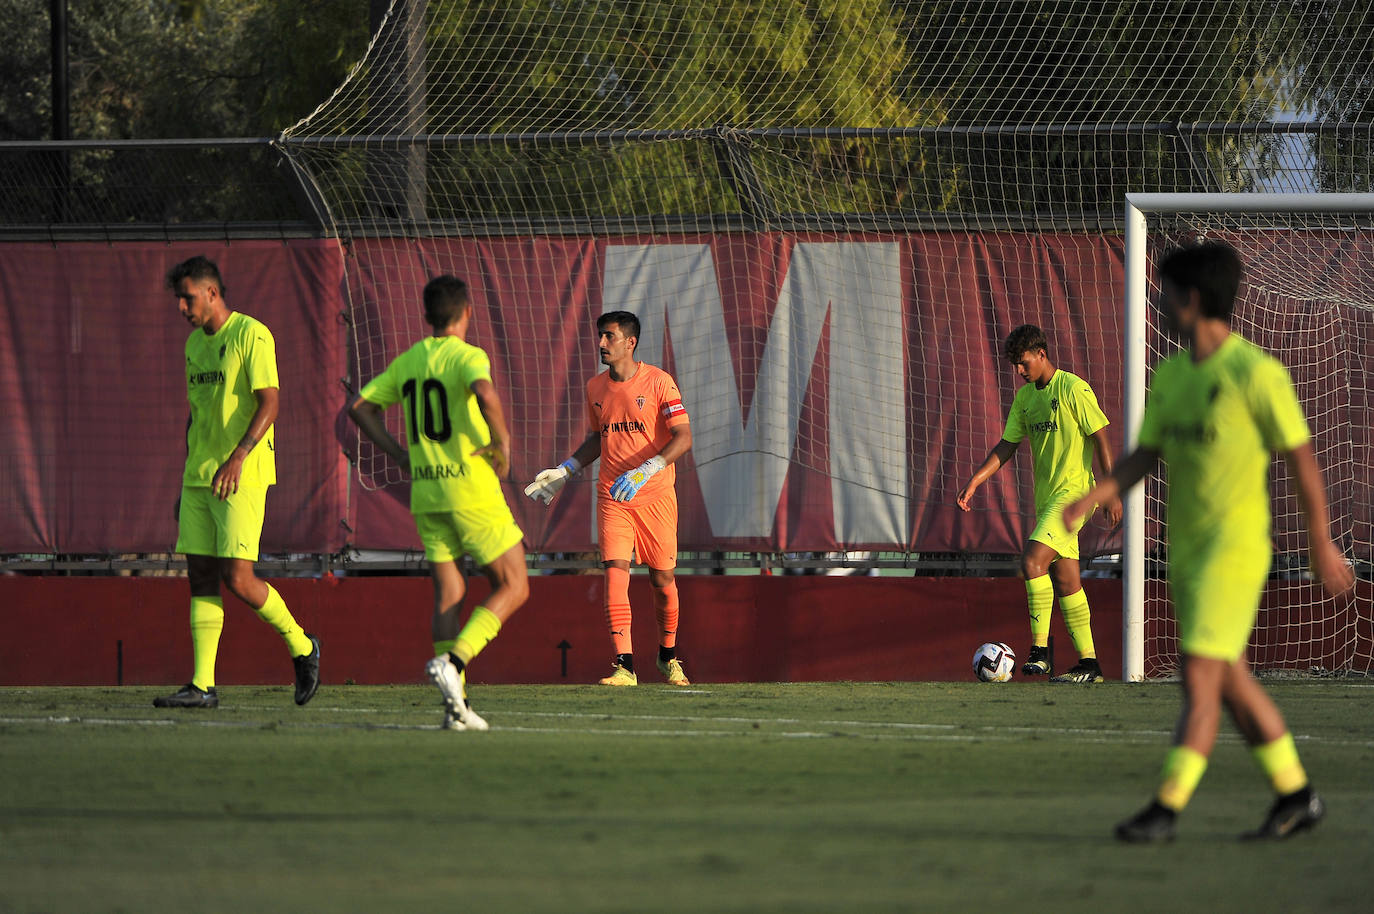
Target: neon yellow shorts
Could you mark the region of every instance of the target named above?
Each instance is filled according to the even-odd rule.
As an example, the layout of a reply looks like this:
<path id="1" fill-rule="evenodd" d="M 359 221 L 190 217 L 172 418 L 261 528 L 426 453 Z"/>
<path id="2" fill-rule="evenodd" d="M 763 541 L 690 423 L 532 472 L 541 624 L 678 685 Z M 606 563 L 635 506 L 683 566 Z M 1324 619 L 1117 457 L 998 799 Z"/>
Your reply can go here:
<path id="1" fill-rule="evenodd" d="M 1051 548 L 1062 558 L 1076 560 L 1080 557 L 1078 534 L 1087 520 L 1088 515 L 1079 520 L 1071 530 L 1065 527 L 1062 520 L 1062 512 L 1067 505 L 1078 496 L 1067 496 L 1051 502 L 1037 518 L 1037 523 L 1027 540 L 1043 543 Z"/>
<path id="2" fill-rule="evenodd" d="M 215 497 L 208 485 L 182 488 L 179 516 L 179 534 L 174 550 L 181 554 L 257 560 L 264 518 L 267 487 L 244 488 L 222 500 Z"/>
<path id="3" fill-rule="evenodd" d="M 508 506 L 503 499 L 486 505 L 445 512 L 427 512 L 414 515 L 417 529 L 425 549 L 426 558 L 432 562 L 444 562 L 457 561 L 463 555 L 470 555 L 478 566 L 484 567 L 523 540 L 523 532 L 515 522 Z"/>
<path id="4" fill-rule="evenodd" d="M 1200 561 L 1170 563 L 1170 591 L 1178 626 L 1180 653 L 1232 662 L 1244 655 L 1257 617 L 1259 604 L 1268 574 L 1270 555 L 1265 551 L 1262 559 L 1254 552 L 1213 554 Z"/>

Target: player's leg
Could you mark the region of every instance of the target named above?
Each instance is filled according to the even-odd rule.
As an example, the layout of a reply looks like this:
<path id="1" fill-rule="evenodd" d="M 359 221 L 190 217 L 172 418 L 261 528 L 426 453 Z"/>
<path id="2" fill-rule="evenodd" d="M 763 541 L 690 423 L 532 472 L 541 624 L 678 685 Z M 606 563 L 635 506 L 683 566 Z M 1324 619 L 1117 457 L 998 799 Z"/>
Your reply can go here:
<path id="1" fill-rule="evenodd" d="M 1077 555 L 1071 556 L 1062 555 L 1051 565 L 1050 572 L 1064 621 L 1079 657 L 1077 664 L 1063 674 L 1053 677 L 1051 681 L 1089 683 L 1102 682 L 1104 678 L 1096 656 L 1091 627 L 1091 619 L 1088 599 L 1081 582 L 1080 565 Z"/>
<path id="2" fill-rule="evenodd" d="M 426 674 L 439 690 L 443 698 L 445 711 L 441 726 L 445 730 L 487 730 L 487 723 L 470 710 L 466 690 L 465 662 L 455 653 L 459 644 L 461 607 L 466 591 L 466 583 L 455 557 L 430 557 L 439 555 L 452 556 L 453 549 L 436 549 L 436 539 L 421 533 L 430 565 L 434 594 L 431 633 L 434 655 L 425 665 Z M 467 659 L 473 655 L 469 640 Z"/>
<path id="3" fill-rule="evenodd" d="M 450 652 L 454 648 L 461 623 L 461 606 L 466 593 L 466 582 L 454 558 L 439 559 L 429 557 L 431 550 L 427 545 L 426 553 L 430 566 L 433 589 L 433 600 L 431 626 L 431 635 L 436 656 Z"/>
<path id="4" fill-rule="evenodd" d="M 443 696 L 445 711 L 441 728 L 452 730 L 469 730 L 466 720 L 469 714 L 462 663 L 452 653 L 457 645 L 461 619 L 461 606 L 466 593 L 466 582 L 457 562 L 464 552 L 455 516 L 450 512 L 416 513 L 414 520 L 430 566 L 433 591 L 431 633 L 434 655 L 426 664 L 425 672 Z M 472 729 L 487 729 L 484 720 L 478 725 L 475 721 Z"/>
<path id="5" fill-rule="evenodd" d="M 1222 703 L 1222 685 L 1228 661 L 1184 653 L 1181 659 L 1183 702 L 1175 730 L 1175 743 L 1166 756 L 1157 792 L 1152 803 L 1132 818 L 1117 825 L 1116 836 L 1123 840 L 1133 842 L 1173 840 L 1177 816 L 1190 800 L 1206 769 L 1219 727 Z"/>
<path id="6" fill-rule="evenodd" d="M 650 582 L 653 589 L 655 610 L 659 631 L 659 642 L 656 666 L 669 684 L 683 687 L 692 685 L 676 655 L 676 641 L 679 618 L 679 600 L 674 571 L 670 569 L 650 569 Z"/>
<path id="7" fill-rule="evenodd" d="M 436 655 L 427 666 L 427 672 L 445 697 L 446 711 L 443 728 L 458 730 L 487 730 L 489 725 L 473 711 L 466 692 L 466 669 L 473 659 L 496 637 L 504 623 L 528 599 L 528 584 L 522 532 L 514 521 L 503 498 L 494 498 L 488 502 L 441 515 L 429 515 L 420 527 L 435 576 L 435 613 L 434 632 Z M 484 604 L 475 606 L 465 625 L 458 627 L 459 611 L 466 588 L 455 559 L 462 553 L 471 554 L 493 587 Z"/>
<path id="8" fill-rule="evenodd" d="M 631 610 L 629 596 L 630 569 L 628 560 L 619 559 L 603 561 L 604 583 L 603 606 L 615 653 L 610 674 L 599 680 L 599 684 L 615 686 L 637 686 L 637 677 L 634 670 L 633 646 L 631 632 Z"/>
<path id="9" fill-rule="evenodd" d="M 677 504 L 675 492 L 632 511 L 635 522 L 635 552 L 649 567 L 658 633 L 658 650 L 655 665 L 670 685 L 685 687 L 691 684 L 676 653 L 680 608 L 674 570 L 677 558 Z"/>
<path id="10" fill-rule="evenodd" d="M 1020 569 L 1026 588 L 1031 634 L 1031 647 L 1022 669 L 1023 675 L 1044 675 L 1050 672 L 1047 649 L 1054 595 L 1054 586 L 1048 570 L 1057 556 L 1055 550 L 1046 543 L 1033 539 L 1028 541 L 1021 558 Z"/>
<path id="11" fill-rule="evenodd" d="M 1079 661 L 1063 674 L 1053 677 L 1052 681 L 1090 683 L 1103 681 L 1091 634 L 1089 606 L 1080 580 L 1078 532 L 1082 525 L 1081 519 L 1071 530 L 1061 520 L 1067 498 L 1048 503 L 1039 514 L 1023 557 L 1022 570 L 1027 582 L 1028 598 L 1043 605 L 1052 599 L 1051 591 L 1058 595 L 1066 626 L 1079 654 Z M 1033 649 L 1025 667 L 1030 668 L 1036 658 L 1035 645 L 1046 643 L 1050 626 L 1049 612 L 1043 612 L 1038 631 L 1033 620 Z M 1033 574 L 1043 574 L 1045 578 L 1035 578 Z"/>
<path id="12" fill-rule="evenodd" d="M 320 643 L 317 638 L 304 632 L 277 590 L 254 573 L 253 563 L 258 557 L 267 491 L 265 487 L 242 489 L 211 506 L 216 515 L 219 540 L 216 555 L 220 556 L 220 579 L 229 590 L 255 610 L 258 616 L 281 636 L 293 661 L 295 685 L 295 703 L 302 706 L 313 697 L 319 686 Z"/>
<path id="13" fill-rule="evenodd" d="M 630 562 L 634 546 L 634 533 L 632 519 L 628 508 L 608 499 L 598 499 L 598 531 L 604 575 L 603 607 L 615 654 L 610 675 L 599 680 L 601 685 L 622 686 L 638 685 L 634 669 L 633 648 L 631 631 L 632 616 L 629 596 Z"/>
<path id="14" fill-rule="evenodd" d="M 522 532 L 507 515 L 505 526 L 480 538 L 486 545 L 479 543 L 470 546 L 469 551 L 482 567 L 492 589 L 483 604 L 476 606 L 456 638 L 454 646 L 448 657 L 460 674 L 465 705 L 458 717 L 467 729 L 487 730 L 486 722 L 473 711 L 466 692 L 466 670 L 472 661 L 499 633 L 503 624 L 528 600 L 529 588 Z M 504 546 L 504 550 L 489 558 L 489 552 Z"/>
<path id="15" fill-rule="evenodd" d="M 186 556 L 190 594 L 190 624 L 193 652 L 193 675 L 187 684 L 171 695 L 158 697 L 154 701 L 155 707 L 215 708 L 219 701 L 215 685 L 215 670 L 218 644 L 222 630 L 224 614 L 220 586 L 219 561 L 213 554 L 215 547 L 214 519 L 210 511 L 211 496 L 208 487 L 183 488 L 178 505 L 178 537 L 175 550 Z"/>
<path id="16" fill-rule="evenodd" d="M 1184 698 L 1175 734 L 1175 744 L 1166 759 L 1155 801 L 1138 815 L 1117 826 L 1117 837 L 1130 841 L 1151 841 L 1172 839 L 1176 815 L 1186 806 L 1206 769 L 1220 723 L 1222 704 L 1231 704 L 1233 690 L 1245 691 L 1245 684 L 1235 676 L 1235 666 L 1244 655 L 1268 568 L 1268 555 L 1255 562 L 1249 550 L 1203 555 L 1178 555 L 1171 558 L 1170 586 L 1178 628 Z"/>
<path id="17" fill-rule="evenodd" d="M 1250 747 L 1254 758 L 1269 779 L 1277 797 L 1261 826 L 1245 838 L 1284 838 L 1310 828 L 1325 816 L 1324 802 L 1312 789 L 1292 736 L 1279 709 L 1250 671 L 1247 661 L 1242 657 L 1229 666 L 1223 681 L 1223 700 Z"/>

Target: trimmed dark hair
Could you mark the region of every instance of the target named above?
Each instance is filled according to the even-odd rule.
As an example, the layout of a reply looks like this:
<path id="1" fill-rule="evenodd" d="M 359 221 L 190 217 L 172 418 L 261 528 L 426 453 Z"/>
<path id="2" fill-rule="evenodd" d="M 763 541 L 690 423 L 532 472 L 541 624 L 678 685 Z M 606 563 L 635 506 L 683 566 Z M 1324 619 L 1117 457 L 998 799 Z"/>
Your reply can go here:
<path id="1" fill-rule="evenodd" d="M 445 274 L 433 278 L 424 286 L 423 299 L 426 321 L 434 330 L 441 330 L 460 319 L 468 309 L 470 302 L 469 290 L 465 281 L 451 275 Z"/>
<path id="2" fill-rule="evenodd" d="M 166 277 L 166 286 L 174 292 L 180 281 L 187 278 L 197 281 L 212 280 L 218 288 L 220 296 L 224 297 L 227 290 L 222 278 L 217 264 L 202 255 L 196 255 L 177 264 L 170 269 Z"/>
<path id="3" fill-rule="evenodd" d="M 1007 361 L 1014 363 L 1019 361 L 1021 356 L 1026 352 L 1043 351 L 1048 353 L 1048 342 L 1044 333 L 1037 325 L 1025 324 L 1014 329 L 1008 336 L 1004 344 L 1003 354 Z"/>
<path id="4" fill-rule="evenodd" d="M 1159 264 L 1159 273 L 1181 291 L 1198 290 L 1200 309 L 1204 316 L 1229 322 L 1243 275 L 1243 267 L 1239 254 L 1228 244 L 1218 241 L 1208 241 L 1175 248 L 1167 254 Z"/>
<path id="5" fill-rule="evenodd" d="M 640 322 L 636 315 L 628 311 L 619 310 L 603 313 L 597 320 L 596 324 L 598 331 L 604 331 L 608 324 L 617 324 L 624 336 L 638 339 L 641 332 Z"/>

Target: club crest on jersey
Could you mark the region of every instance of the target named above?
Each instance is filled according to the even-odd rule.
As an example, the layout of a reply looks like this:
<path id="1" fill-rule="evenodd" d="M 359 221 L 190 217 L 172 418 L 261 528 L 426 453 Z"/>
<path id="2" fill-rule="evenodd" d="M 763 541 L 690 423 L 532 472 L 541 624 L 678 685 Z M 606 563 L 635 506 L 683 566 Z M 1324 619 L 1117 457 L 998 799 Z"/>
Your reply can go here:
<path id="1" fill-rule="evenodd" d="M 1050 399 L 1049 407 L 1051 412 L 1057 412 L 1059 401 L 1057 397 L 1055 397 Z"/>
<path id="2" fill-rule="evenodd" d="M 222 361 L 226 353 L 226 344 L 222 344 L 219 348 L 219 357 Z"/>
<path id="3" fill-rule="evenodd" d="M 645 396 L 638 396 L 635 398 L 635 402 L 638 409 L 642 410 L 645 404 L 646 400 Z"/>

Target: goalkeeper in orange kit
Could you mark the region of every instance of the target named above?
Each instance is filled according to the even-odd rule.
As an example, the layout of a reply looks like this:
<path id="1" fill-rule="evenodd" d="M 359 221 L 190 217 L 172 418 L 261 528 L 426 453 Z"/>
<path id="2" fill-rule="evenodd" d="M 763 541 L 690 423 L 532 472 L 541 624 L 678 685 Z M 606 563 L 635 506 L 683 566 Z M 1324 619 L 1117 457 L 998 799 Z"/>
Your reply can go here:
<path id="1" fill-rule="evenodd" d="M 601 462 L 597 490 L 597 513 L 601 559 L 605 572 L 604 605 L 615 653 L 610 674 L 599 682 L 607 686 L 634 686 L 638 681 L 634 666 L 629 595 L 631 557 L 648 566 L 659 631 L 657 667 L 671 685 L 691 685 L 676 654 L 679 602 L 675 579 L 678 513 L 673 463 L 690 449 L 692 440 L 688 417 L 675 381 L 664 371 L 634 358 L 641 329 L 638 317 L 627 311 L 611 311 L 597 319 L 599 355 L 607 370 L 588 381 L 586 411 L 589 432 L 572 456 L 557 467 L 542 471 L 524 491 L 528 497 L 549 504 L 570 478 L 599 456 Z"/>

